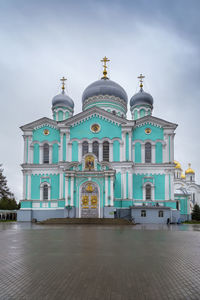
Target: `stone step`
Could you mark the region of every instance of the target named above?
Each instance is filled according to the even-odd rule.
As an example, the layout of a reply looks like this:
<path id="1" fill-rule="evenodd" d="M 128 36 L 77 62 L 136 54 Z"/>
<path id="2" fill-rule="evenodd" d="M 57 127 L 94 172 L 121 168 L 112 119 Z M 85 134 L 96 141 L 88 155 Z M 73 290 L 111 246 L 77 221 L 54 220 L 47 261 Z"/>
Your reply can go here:
<path id="1" fill-rule="evenodd" d="M 133 225 L 133 223 L 131 221 L 123 219 L 119 219 L 103 218 L 51 218 L 53 219 L 48 219 L 44 221 L 38 222 L 38 224 L 91 224 L 108 225 Z"/>

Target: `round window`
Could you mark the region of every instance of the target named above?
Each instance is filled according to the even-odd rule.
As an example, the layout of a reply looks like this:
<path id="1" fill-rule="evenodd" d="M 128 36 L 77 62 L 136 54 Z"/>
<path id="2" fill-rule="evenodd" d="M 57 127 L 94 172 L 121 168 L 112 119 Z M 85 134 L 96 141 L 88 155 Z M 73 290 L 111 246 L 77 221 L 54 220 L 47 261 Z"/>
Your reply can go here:
<path id="1" fill-rule="evenodd" d="M 48 133 L 50 133 L 48 129 L 44 129 L 43 133 L 45 134 L 43 135 L 47 135 L 46 136 L 50 134 Z"/>
<path id="2" fill-rule="evenodd" d="M 91 131 L 94 133 L 98 133 L 100 130 L 100 125 L 98 124 L 92 124 L 91 127 Z"/>
<path id="3" fill-rule="evenodd" d="M 145 131 L 146 134 L 150 134 L 151 133 L 151 129 L 150 128 L 146 128 Z"/>

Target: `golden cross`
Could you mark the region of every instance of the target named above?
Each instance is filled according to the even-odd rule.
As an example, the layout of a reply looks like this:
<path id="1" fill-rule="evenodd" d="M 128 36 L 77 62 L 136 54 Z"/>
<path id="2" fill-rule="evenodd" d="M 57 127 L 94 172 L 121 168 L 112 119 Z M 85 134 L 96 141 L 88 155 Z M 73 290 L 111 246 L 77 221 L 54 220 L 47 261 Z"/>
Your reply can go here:
<path id="1" fill-rule="evenodd" d="M 140 79 L 140 86 L 142 89 L 143 85 L 143 79 L 146 77 L 143 75 L 141 73 L 139 77 L 138 75 L 138 79 Z"/>
<path id="2" fill-rule="evenodd" d="M 60 80 L 62 83 L 62 90 L 64 93 L 65 87 L 65 82 L 67 79 L 63 76 Z"/>
<path id="3" fill-rule="evenodd" d="M 104 63 L 103 66 L 104 68 L 103 73 L 104 77 L 103 75 L 102 79 L 108 79 L 107 75 L 107 71 L 106 70 L 107 66 L 106 63 L 110 61 L 106 56 L 100 61 Z"/>

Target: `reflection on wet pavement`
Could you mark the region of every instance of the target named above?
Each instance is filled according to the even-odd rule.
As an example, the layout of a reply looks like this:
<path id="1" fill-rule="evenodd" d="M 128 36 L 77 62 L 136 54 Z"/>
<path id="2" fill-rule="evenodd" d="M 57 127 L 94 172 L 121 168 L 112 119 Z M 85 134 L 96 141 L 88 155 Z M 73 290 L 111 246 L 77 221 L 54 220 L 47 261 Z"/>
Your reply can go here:
<path id="1" fill-rule="evenodd" d="M 0 299 L 27 299 L 71 299 L 161 299 L 200 299 L 200 225 L 155 225 L 117 226 L 85 225 L 39 225 L 28 223 L 0 223 Z"/>

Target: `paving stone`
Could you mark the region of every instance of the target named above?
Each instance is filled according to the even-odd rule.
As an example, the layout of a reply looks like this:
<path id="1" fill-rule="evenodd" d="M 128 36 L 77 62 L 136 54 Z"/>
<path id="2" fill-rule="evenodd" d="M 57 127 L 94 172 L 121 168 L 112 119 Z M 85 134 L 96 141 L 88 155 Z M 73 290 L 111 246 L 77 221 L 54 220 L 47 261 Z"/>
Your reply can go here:
<path id="1" fill-rule="evenodd" d="M 59 300 L 66 299 L 75 300 L 84 299 L 93 300 L 98 299 L 121 300 L 125 299 L 170 300 L 174 299 L 179 300 L 185 299 L 200 300 L 200 226 L 185 225 L 177 226 L 161 226 L 157 225 L 141 226 L 129 226 L 85 225 L 38 225 L 27 223 L 28 224 L 0 224 L 0 300 Z"/>

